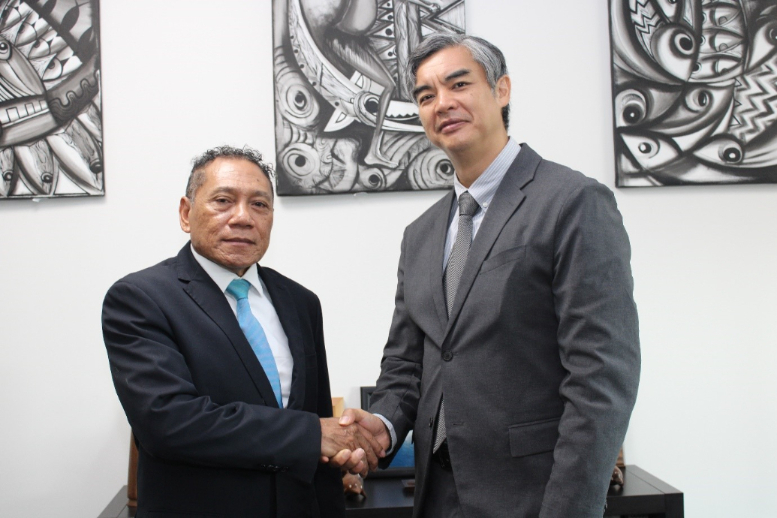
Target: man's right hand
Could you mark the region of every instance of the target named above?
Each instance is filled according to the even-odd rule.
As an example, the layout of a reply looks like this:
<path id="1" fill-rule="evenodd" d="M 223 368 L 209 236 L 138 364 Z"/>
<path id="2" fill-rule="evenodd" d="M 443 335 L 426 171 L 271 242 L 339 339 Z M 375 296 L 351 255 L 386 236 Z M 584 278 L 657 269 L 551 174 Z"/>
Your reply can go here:
<path id="1" fill-rule="evenodd" d="M 365 476 L 369 470 L 377 470 L 378 458 L 385 456 L 385 449 L 379 441 L 375 439 L 369 430 L 354 423 L 350 424 L 342 424 L 338 418 L 320 418 L 322 435 L 321 454 L 323 462 L 329 462 L 333 465 Z"/>
<path id="2" fill-rule="evenodd" d="M 343 413 L 339 421 L 341 426 L 348 426 L 355 423 L 366 430 L 379 442 L 384 452 L 391 446 L 391 437 L 388 429 L 383 421 L 375 415 L 358 408 L 347 408 Z"/>

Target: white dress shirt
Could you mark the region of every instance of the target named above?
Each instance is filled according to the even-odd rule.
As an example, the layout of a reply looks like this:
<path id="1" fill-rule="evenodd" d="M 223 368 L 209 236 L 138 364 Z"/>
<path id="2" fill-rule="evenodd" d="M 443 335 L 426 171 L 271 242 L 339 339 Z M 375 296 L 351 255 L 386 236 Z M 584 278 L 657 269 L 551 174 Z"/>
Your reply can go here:
<path id="1" fill-rule="evenodd" d="M 293 368 L 293 360 L 286 335 L 264 284 L 258 274 L 258 267 L 254 263 L 245 273 L 242 278 L 250 283 L 248 294 L 248 301 L 252 312 L 263 328 L 275 360 L 280 380 L 283 406 L 287 407 L 290 394 Z M 195 258 L 223 293 L 233 312 L 237 316 L 237 300 L 225 292 L 232 280 L 240 278 L 234 273 L 213 262 L 196 252 L 192 246 L 192 252 Z"/>

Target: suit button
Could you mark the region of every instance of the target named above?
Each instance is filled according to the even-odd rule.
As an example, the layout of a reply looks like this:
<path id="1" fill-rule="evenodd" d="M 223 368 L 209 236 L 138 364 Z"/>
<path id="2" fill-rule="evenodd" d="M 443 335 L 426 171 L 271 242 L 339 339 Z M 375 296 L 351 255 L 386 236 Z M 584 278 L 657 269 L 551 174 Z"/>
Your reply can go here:
<path id="1" fill-rule="evenodd" d="M 430 418 L 429 421 L 429 427 L 432 428 L 433 426 L 433 418 Z"/>
<path id="2" fill-rule="evenodd" d="M 448 351 L 445 351 L 443 355 L 443 360 L 446 361 L 451 361 L 453 357 L 453 356 L 452 352 Z"/>

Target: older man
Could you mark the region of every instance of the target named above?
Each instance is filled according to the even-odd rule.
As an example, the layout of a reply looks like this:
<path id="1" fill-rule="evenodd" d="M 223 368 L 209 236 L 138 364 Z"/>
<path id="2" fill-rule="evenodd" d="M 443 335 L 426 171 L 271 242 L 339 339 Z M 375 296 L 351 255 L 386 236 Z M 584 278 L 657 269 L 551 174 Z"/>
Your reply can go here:
<path id="1" fill-rule="evenodd" d="M 138 443 L 138 517 L 209 516 L 342 517 L 344 510 L 340 472 L 320 460 L 324 459 L 359 472 L 369 462 L 375 468 L 380 447 L 368 433 L 360 433 L 356 426 L 343 427 L 333 420 L 320 305 L 316 295 L 275 271 L 258 265 L 269 245 L 273 219 L 273 192 L 269 167 L 256 150 L 224 147 L 209 150 L 194 161 L 185 196 L 179 202 L 180 225 L 192 238 L 175 257 L 119 280 L 107 293 L 103 309 L 103 330 L 115 387 Z M 335 455 L 342 449 L 357 454 L 340 463 Z"/>
<path id="2" fill-rule="evenodd" d="M 558 164 L 546 161 L 526 144 L 519 144 L 507 135 L 511 83 L 502 53 L 487 41 L 470 36 L 434 35 L 422 42 L 410 60 L 413 93 L 427 137 L 448 155 L 456 171 L 453 190 L 406 228 L 401 250 L 395 311 L 370 411 L 380 417 L 349 409 L 345 414 L 371 430 L 384 446 L 397 445 L 414 428 L 416 460 L 416 517 L 514 517 L 601 518 L 610 476 L 636 397 L 640 365 L 637 314 L 633 298 L 629 243 L 612 192 L 594 180 Z"/>

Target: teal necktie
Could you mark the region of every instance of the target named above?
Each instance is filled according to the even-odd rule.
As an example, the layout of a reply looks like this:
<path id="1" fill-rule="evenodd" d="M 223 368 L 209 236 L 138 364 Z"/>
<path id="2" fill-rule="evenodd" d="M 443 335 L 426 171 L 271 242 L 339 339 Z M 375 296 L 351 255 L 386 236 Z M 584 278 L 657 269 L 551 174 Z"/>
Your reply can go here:
<path id="1" fill-rule="evenodd" d="M 227 288 L 226 292 L 233 296 L 237 302 L 237 316 L 238 322 L 248 341 L 261 364 L 272 386 L 279 408 L 283 408 L 280 380 L 275 360 L 264 330 L 251 311 L 248 299 L 248 292 L 251 284 L 243 279 L 234 279 Z"/>

